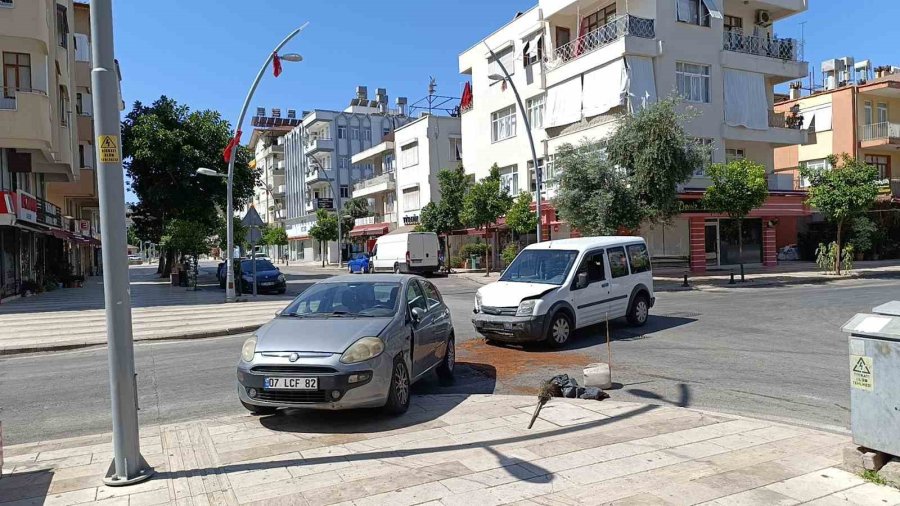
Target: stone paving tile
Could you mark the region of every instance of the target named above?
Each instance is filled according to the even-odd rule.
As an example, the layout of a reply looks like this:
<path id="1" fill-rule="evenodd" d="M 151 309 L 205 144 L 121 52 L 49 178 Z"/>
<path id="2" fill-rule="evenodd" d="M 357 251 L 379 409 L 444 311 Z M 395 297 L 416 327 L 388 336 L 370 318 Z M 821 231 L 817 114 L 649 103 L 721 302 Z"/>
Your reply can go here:
<path id="1" fill-rule="evenodd" d="M 701 506 L 758 506 L 762 505 L 777 506 L 791 506 L 799 503 L 798 501 L 768 489 L 764 488 L 758 488 L 734 494 L 725 496 L 709 502 L 701 503 Z"/>
<path id="2" fill-rule="evenodd" d="M 828 468 L 792 478 L 765 487 L 769 489 L 800 501 L 809 501 L 839 492 L 866 483 L 863 479 L 853 474 L 834 468 Z"/>

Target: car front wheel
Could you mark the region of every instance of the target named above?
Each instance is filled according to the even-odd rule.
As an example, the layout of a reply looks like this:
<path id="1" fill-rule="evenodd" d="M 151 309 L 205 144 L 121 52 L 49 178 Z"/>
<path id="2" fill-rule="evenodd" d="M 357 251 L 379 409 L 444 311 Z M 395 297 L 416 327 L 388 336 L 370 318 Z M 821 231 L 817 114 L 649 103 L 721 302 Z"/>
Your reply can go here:
<path id="1" fill-rule="evenodd" d="M 643 326 L 647 322 L 649 315 L 649 308 L 650 306 L 648 297 L 642 293 L 637 296 L 633 302 L 627 317 L 629 323 L 634 326 Z"/>
<path id="2" fill-rule="evenodd" d="M 453 381 L 455 365 L 455 337 L 451 335 L 447 343 L 447 347 L 444 358 L 436 370 L 440 380 L 448 383 Z"/>
<path id="3" fill-rule="evenodd" d="M 387 402 L 384 407 L 385 412 L 392 415 L 399 415 L 404 413 L 408 410 L 410 402 L 410 379 L 408 369 L 402 356 L 398 356 L 395 360 L 393 365 L 390 384 L 387 398 Z"/>
<path id="4" fill-rule="evenodd" d="M 562 312 L 557 312 L 552 318 L 549 326 L 547 330 L 545 341 L 548 345 L 554 348 L 560 348 L 566 345 L 569 340 L 574 329 L 571 320 L 568 315 Z"/>

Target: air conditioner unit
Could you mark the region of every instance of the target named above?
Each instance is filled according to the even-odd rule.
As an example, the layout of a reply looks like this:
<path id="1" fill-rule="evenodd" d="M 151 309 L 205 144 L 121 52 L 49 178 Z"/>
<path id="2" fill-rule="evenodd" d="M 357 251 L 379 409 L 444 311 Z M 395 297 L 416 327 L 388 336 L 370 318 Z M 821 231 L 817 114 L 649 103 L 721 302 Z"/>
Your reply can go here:
<path id="1" fill-rule="evenodd" d="M 756 11 L 756 23 L 759 25 L 767 26 L 772 24 L 771 15 L 769 11 L 761 9 Z"/>

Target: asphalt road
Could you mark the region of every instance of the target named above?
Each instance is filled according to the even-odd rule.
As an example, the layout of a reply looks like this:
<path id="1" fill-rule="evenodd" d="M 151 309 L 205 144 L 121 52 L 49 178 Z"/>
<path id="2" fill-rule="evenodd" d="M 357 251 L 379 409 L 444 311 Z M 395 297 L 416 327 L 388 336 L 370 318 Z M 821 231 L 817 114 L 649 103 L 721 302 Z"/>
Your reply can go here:
<path id="1" fill-rule="evenodd" d="M 610 392 L 615 399 L 672 404 L 765 417 L 781 418 L 841 429 L 849 426 L 849 393 L 846 337 L 838 329 L 855 313 L 900 296 L 897 280 L 838 281 L 823 285 L 660 293 L 649 324 L 638 331 L 617 320 L 611 326 L 614 380 L 618 388 Z M 7 445 L 111 430 L 106 348 L 80 351 L 0 358 L 0 414 Z M 189 341 L 142 343 L 135 346 L 142 426 L 242 412 L 234 393 L 234 367 L 245 335 Z M 431 379 L 416 386 L 417 393 L 474 392 L 522 393 L 534 391 L 541 380 L 565 372 L 581 381 L 581 367 L 590 361 L 606 358 L 605 332 L 602 326 L 582 330 L 566 351 L 553 352 L 540 348 L 523 349 L 488 346 L 475 336 L 470 321 L 475 283 L 464 279 L 439 279 L 435 281 L 451 308 L 460 347 L 458 381 L 448 388 Z"/>

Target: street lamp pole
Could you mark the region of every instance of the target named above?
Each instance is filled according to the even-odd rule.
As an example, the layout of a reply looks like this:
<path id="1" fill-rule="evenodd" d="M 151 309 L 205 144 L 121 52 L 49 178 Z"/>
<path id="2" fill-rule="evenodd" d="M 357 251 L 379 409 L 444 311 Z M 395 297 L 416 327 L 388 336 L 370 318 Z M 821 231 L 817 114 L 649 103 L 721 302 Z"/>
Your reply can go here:
<path id="1" fill-rule="evenodd" d="M 227 176 L 226 232 L 227 240 L 226 275 L 226 302 L 233 302 L 235 298 L 235 286 L 233 262 L 234 239 L 233 234 L 233 179 L 235 156 L 239 144 L 234 142 L 229 158 Z M 267 57 L 265 62 L 259 71 L 246 97 L 235 126 L 235 131 L 240 132 L 243 121 L 250 102 L 261 79 L 272 60 L 274 55 L 293 38 L 301 32 L 308 24 L 308 22 L 293 31 L 279 43 Z"/>
<path id="2" fill-rule="evenodd" d="M 497 62 L 504 76 L 493 74 L 488 77 L 493 80 L 503 80 L 509 83 L 514 93 L 517 102 L 518 108 L 522 116 L 531 151 L 533 164 L 535 169 L 536 189 L 536 194 L 535 198 L 537 218 L 536 237 L 537 242 L 541 242 L 541 232 L 542 228 L 541 219 L 542 168 L 539 166 L 529 120 L 519 93 L 513 80 L 502 62 L 486 42 L 484 42 L 493 60 Z"/>

